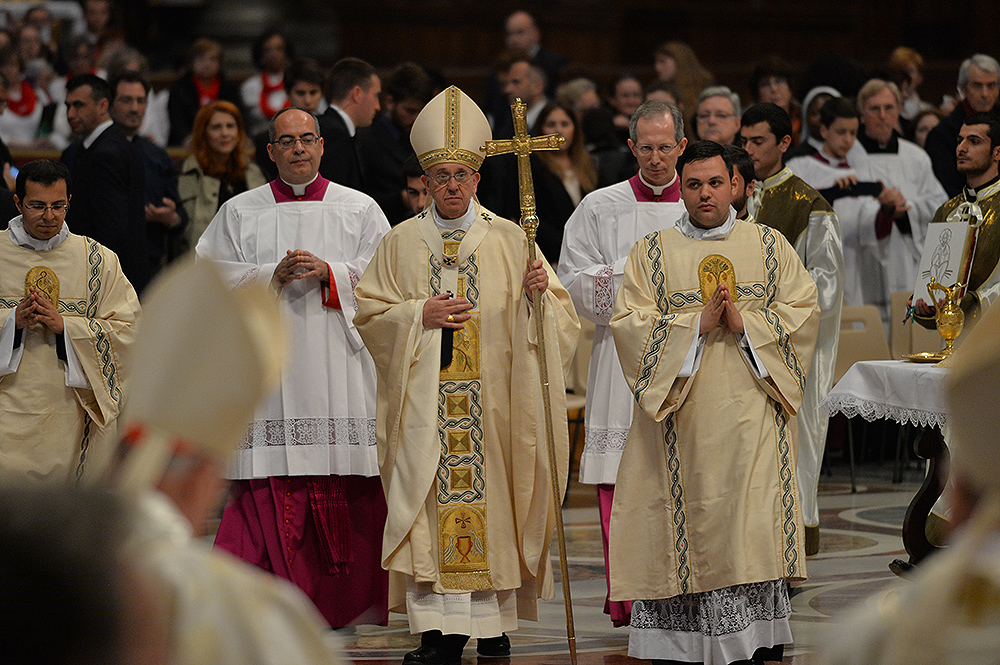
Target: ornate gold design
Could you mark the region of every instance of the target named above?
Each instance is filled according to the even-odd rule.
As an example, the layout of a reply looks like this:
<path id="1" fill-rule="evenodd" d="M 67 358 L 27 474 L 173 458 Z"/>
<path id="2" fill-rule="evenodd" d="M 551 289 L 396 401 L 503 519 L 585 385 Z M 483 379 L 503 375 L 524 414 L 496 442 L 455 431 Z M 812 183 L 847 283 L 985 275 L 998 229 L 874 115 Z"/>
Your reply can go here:
<path id="1" fill-rule="evenodd" d="M 439 163 L 460 163 L 478 171 L 484 159 L 483 155 L 464 149 L 460 146 L 461 132 L 461 94 L 457 87 L 452 86 L 445 90 L 445 147 L 427 152 L 417 156 L 421 166 L 425 170 Z"/>
<path id="2" fill-rule="evenodd" d="M 946 358 L 952 355 L 954 351 L 954 341 L 961 333 L 964 326 L 965 315 L 960 305 L 960 299 L 964 284 L 954 284 L 951 288 L 939 284 L 933 276 L 927 286 L 927 290 L 932 302 L 936 304 L 936 326 L 939 333 L 946 343 L 946 347 L 940 353 Z M 934 293 L 935 289 L 941 291 L 946 295 L 942 301 L 938 301 Z"/>
<path id="3" fill-rule="evenodd" d="M 25 296 L 30 295 L 31 288 L 35 289 L 53 304 L 58 306 L 60 289 L 58 275 L 51 269 L 44 266 L 37 266 L 30 269 L 25 276 Z"/>
<path id="4" fill-rule="evenodd" d="M 479 314 L 473 314 L 471 318 L 465 322 L 463 329 L 453 331 L 453 354 L 451 364 L 441 370 L 441 381 L 460 381 L 474 379 L 480 377 L 481 357 L 481 343 Z"/>
<path id="5" fill-rule="evenodd" d="M 441 584 L 448 589 L 478 590 L 492 588 L 492 582 L 488 570 L 482 570 L 486 563 L 487 539 L 485 515 L 478 504 L 464 505 L 442 509 L 439 516 L 440 549 L 442 564 Z"/>
<path id="6" fill-rule="evenodd" d="M 533 137 L 528 133 L 526 114 L 527 106 L 518 98 L 512 108 L 515 133 L 514 138 L 507 140 L 490 140 L 480 149 L 485 151 L 487 157 L 510 153 L 517 155 L 521 216 L 520 224 L 528 238 L 529 246 L 534 244 L 537 227 L 539 222 L 536 213 L 535 198 L 529 158 L 530 153 L 541 150 L 556 150 L 565 140 L 556 134 Z"/>
<path id="7" fill-rule="evenodd" d="M 463 417 L 469 415 L 469 405 L 468 396 L 463 394 L 451 395 L 446 396 L 447 410 L 448 417 Z"/>
<path id="8" fill-rule="evenodd" d="M 449 453 L 458 454 L 467 453 L 471 451 L 471 441 L 469 432 L 465 431 L 449 431 L 447 435 L 448 447 Z"/>
<path id="9" fill-rule="evenodd" d="M 720 284 L 727 284 L 730 298 L 734 302 L 738 300 L 738 296 L 734 269 L 731 260 L 721 255 L 713 254 L 704 258 L 701 262 L 698 269 L 698 277 L 703 302 L 707 303 L 712 297 Z"/>

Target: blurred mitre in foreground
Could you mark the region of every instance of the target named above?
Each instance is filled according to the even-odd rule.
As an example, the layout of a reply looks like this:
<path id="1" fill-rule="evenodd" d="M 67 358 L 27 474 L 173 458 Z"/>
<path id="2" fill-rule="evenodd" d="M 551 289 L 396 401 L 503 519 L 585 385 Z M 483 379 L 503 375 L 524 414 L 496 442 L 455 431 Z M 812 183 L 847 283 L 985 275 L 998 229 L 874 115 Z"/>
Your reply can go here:
<path id="1" fill-rule="evenodd" d="M 131 353 L 129 393 L 122 419 L 124 436 L 133 446 L 124 463 L 119 485 L 125 490 L 140 491 L 158 482 L 175 451 L 206 456 L 225 464 L 240 443 L 259 403 L 276 387 L 286 350 L 287 333 L 274 298 L 264 287 L 252 286 L 231 291 L 211 261 L 188 261 L 168 270 L 148 289 L 143 305 L 143 321 Z"/>

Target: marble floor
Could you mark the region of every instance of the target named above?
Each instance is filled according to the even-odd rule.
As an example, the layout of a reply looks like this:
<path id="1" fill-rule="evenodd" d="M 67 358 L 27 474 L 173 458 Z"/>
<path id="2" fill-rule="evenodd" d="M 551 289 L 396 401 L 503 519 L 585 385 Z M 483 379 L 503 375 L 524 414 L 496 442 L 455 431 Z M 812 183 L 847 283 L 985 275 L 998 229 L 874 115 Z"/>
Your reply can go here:
<path id="1" fill-rule="evenodd" d="M 795 643 L 785 650 L 784 663 L 798 665 L 817 663 L 814 653 L 846 608 L 883 589 L 897 579 L 887 568 L 892 558 L 906 558 L 899 531 L 907 505 L 918 488 L 920 469 L 911 467 L 902 483 L 891 484 L 888 466 L 879 465 L 862 468 L 857 493 L 851 493 L 849 481 L 836 475 L 822 477 L 820 490 L 821 530 L 820 554 L 808 559 L 809 580 L 794 592 L 791 623 Z M 564 513 L 579 665 L 639 665 L 643 662 L 627 657 L 628 627 L 614 629 L 602 611 L 605 592 L 604 570 L 595 488 L 571 483 Z M 511 665 L 569 664 L 559 567 L 555 559 L 557 598 L 540 604 L 540 622 L 523 622 L 519 630 L 511 634 L 512 650 Z M 404 653 L 419 645 L 419 637 L 410 635 L 404 615 L 393 614 L 387 627 L 362 626 L 337 631 L 343 647 L 351 660 L 376 664 L 398 664 Z M 473 643 L 466 650 L 463 665 L 500 665 L 496 659 L 477 659 Z"/>

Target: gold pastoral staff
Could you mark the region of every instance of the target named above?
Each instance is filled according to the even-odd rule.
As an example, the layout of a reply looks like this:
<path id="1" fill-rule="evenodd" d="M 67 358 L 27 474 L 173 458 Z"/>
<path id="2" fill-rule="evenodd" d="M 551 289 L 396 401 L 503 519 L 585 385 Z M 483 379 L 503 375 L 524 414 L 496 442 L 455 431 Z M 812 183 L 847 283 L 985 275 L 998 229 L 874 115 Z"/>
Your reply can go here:
<path id="1" fill-rule="evenodd" d="M 535 199 L 529 157 L 532 152 L 542 150 L 555 150 L 566 140 L 556 134 L 534 137 L 527 133 L 526 106 L 518 97 L 511 107 L 515 131 L 514 138 L 506 140 L 488 140 L 482 148 L 487 157 L 511 153 L 517 156 L 519 191 L 521 214 L 520 225 L 527 235 L 529 262 L 534 265 L 536 258 L 535 237 L 539 221 L 536 214 Z M 577 664 L 575 635 L 565 539 L 561 508 L 561 491 L 556 458 L 545 346 L 542 312 L 542 297 L 532 298 L 533 317 L 535 321 L 543 405 L 551 485 L 559 553 L 561 577 L 567 624 L 567 635 L 572 665 Z"/>

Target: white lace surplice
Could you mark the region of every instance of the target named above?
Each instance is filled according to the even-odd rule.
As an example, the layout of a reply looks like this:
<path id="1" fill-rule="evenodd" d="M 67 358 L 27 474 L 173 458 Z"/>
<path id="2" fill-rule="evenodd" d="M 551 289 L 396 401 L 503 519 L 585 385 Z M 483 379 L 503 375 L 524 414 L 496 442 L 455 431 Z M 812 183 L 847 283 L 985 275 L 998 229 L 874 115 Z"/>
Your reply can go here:
<path id="1" fill-rule="evenodd" d="M 283 370 L 279 389 L 259 408 L 236 457 L 230 477 L 240 479 L 293 475 L 377 475 L 375 366 L 352 321 L 356 308 L 353 291 L 389 224 L 375 202 L 370 197 L 330 182 L 322 200 L 277 202 L 269 184 L 234 197 L 223 206 L 197 245 L 197 256 L 217 260 L 230 284 L 237 288 L 249 282 L 268 282 L 279 260 L 291 249 L 306 249 L 330 265 L 342 309 L 325 307 L 319 281 L 312 279 L 294 281 L 283 288 L 279 300 L 288 325 L 290 353 Z"/>
<path id="2" fill-rule="evenodd" d="M 617 291 L 623 277 L 625 260 L 635 242 L 652 232 L 673 226 L 684 210 L 683 204 L 670 202 L 637 202 L 629 182 L 625 181 L 596 191 L 586 196 L 567 222 L 557 275 L 571 295 L 578 313 L 596 324 L 588 377 L 585 417 L 585 444 L 580 463 L 580 482 L 587 484 L 614 484 L 621 456 L 631 423 L 634 399 L 625 381 L 609 325 Z"/>

